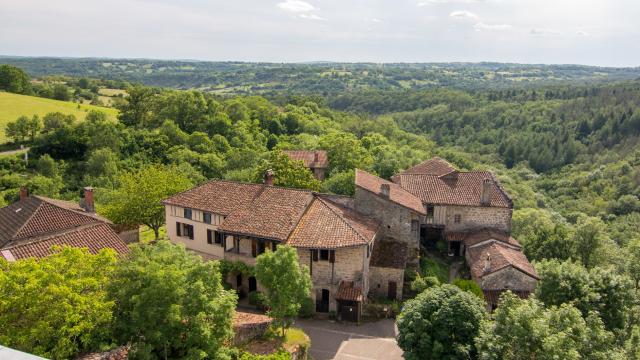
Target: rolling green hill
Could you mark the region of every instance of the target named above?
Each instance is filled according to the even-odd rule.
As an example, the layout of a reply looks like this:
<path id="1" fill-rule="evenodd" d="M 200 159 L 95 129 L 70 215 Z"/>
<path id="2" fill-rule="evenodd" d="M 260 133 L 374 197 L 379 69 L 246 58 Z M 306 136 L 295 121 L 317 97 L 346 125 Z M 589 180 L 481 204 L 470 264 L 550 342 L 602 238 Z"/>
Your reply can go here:
<path id="1" fill-rule="evenodd" d="M 7 141 L 4 133 L 5 127 L 8 122 L 16 120 L 19 116 L 23 115 L 31 117 L 36 114 L 42 117 L 46 114 L 52 112 L 58 112 L 75 115 L 78 120 L 83 120 L 89 110 L 99 110 L 107 113 L 110 118 L 115 119 L 118 112 L 116 109 L 75 103 L 37 97 L 16 94 L 3 92 L 0 92 L 0 144 Z"/>

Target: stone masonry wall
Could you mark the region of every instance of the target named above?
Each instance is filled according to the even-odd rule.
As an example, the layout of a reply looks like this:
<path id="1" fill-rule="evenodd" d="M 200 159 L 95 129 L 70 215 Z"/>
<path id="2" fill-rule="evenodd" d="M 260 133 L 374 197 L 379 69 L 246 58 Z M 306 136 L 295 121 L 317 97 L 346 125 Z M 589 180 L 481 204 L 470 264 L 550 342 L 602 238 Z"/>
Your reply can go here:
<path id="1" fill-rule="evenodd" d="M 487 227 L 507 232 L 511 232 L 511 220 L 512 210 L 508 208 L 486 207 L 458 206 L 446 205 L 446 220 L 445 227 L 447 231 L 463 231 L 476 228 Z M 454 223 L 455 215 L 460 215 L 461 219 L 460 223 Z"/>
<path id="2" fill-rule="evenodd" d="M 387 298 L 388 294 L 388 283 L 392 281 L 396 282 L 397 290 L 396 295 L 396 299 L 401 300 L 403 295 L 404 269 L 388 268 L 370 266 L 369 278 L 370 286 L 369 297 Z"/>
<path id="3" fill-rule="evenodd" d="M 411 224 L 412 220 L 419 221 L 419 215 L 408 209 L 361 188 L 356 187 L 355 196 L 355 209 L 364 214 L 381 222 L 381 227 L 378 238 L 389 238 L 407 244 L 409 264 L 417 264 L 419 257 L 419 231 L 412 231 Z"/>
<path id="4" fill-rule="evenodd" d="M 507 289 L 521 291 L 534 291 L 536 284 L 536 279 L 512 267 L 507 267 L 485 276 L 480 281 L 480 287 L 484 290 L 498 290 Z"/>

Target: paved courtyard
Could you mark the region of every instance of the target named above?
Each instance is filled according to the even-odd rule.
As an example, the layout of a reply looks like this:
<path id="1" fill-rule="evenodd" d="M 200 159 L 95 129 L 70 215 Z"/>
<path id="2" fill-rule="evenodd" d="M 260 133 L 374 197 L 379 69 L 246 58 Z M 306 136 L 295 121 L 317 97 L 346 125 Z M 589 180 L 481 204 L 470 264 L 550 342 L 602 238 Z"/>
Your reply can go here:
<path id="1" fill-rule="evenodd" d="M 344 360 L 385 359 L 393 360 L 402 359 L 402 351 L 398 346 L 395 339 L 397 332 L 394 321 L 389 319 L 359 325 L 331 322 L 327 320 L 318 320 L 298 319 L 295 326 L 303 329 L 311 338 L 310 356 L 315 360 L 327 360 L 331 359 Z"/>

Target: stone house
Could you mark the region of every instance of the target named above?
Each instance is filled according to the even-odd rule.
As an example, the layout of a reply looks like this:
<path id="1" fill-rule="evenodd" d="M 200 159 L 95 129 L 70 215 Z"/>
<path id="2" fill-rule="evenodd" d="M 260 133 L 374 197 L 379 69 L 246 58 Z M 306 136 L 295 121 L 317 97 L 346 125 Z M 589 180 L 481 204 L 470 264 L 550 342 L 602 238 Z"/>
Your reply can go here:
<path id="1" fill-rule="evenodd" d="M 286 150 L 282 151 L 292 160 L 297 161 L 302 161 L 305 167 L 309 168 L 309 169 L 317 180 L 321 181 L 325 179 L 325 174 L 329 164 L 327 153 L 325 150 Z"/>
<path id="2" fill-rule="evenodd" d="M 269 171 L 264 184 L 252 184 L 218 180 L 214 180 L 164 200 L 167 223 L 167 233 L 171 241 L 179 243 L 209 259 L 222 259 L 242 262 L 248 265 L 255 265 L 256 257 L 267 250 L 275 250 L 281 243 L 297 248 L 300 264 L 308 268 L 313 284 L 311 295 L 317 312 L 335 311 L 346 319 L 359 320 L 362 304 L 369 292 L 369 265 L 372 249 L 378 235 L 379 223 L 372 219 L 354 210 L 352 199 L 344 197 L 273 186 L 273 173 Z M 226 280 L 242 297 L 253 291 L 263 290 L 254 277 L 244 279 L 242 274 L 230 274 Z"/>
<path id="3" fill-rule="evenodd" d="M 95 214 L 93 203 L 93 188 L 85 188 L 85 197 L 80 204 L 38 196 L 30 196 L 27 189 L 23 187 L 20 192 L 20 200 L 10 205 L 0 209 L 0 256 L 9 261 L 13 261 L 30 257 L 41 258 L 51 254 L 54 246 L 70 246 L 87 248 L 91 253 L 95 253 L 104 248 L 111 248 L 120 254 L 126 254 L 129 250 L 126 244 L 115 230 L 113 224 L 107 219 Z"/>

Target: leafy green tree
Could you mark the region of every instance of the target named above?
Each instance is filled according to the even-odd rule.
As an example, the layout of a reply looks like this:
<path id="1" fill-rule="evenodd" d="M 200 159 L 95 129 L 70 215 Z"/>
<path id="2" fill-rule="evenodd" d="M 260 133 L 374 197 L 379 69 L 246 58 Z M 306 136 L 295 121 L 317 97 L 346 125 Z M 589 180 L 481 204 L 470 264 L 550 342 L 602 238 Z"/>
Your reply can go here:
<path id="1" fill-rule="evenodd" d="M 107 217 L 116 223 L 125 224 L 143 224 L 153 229 L 156 240 L 159 236 L 159 228 L 165 223 L 165 210 L 161 201 L 174 194 L 187 189 L 194 184 L 174 167 L 166 167 L 158 165 L 144 166 L 137 171 L 124 173 L 118 178 L 119 187 L 108 198 L 107 204 L 101 209 Z"/>
<path id="2" fill-rule="evenodd" d="M 254 177 L 255 182 L 262 182 L 266 170 L 270 169 L 274 171 L 275 175 L 274 185 L 303 189 L 320 190 L 320 184 L 318 180 L 314 178 L 310 170 L 304 166 L 301 161 L 294 161 L 281 151 L 274 151 L 269 154 L 267 159 L 262 162 L 256 169 Z"/>
<path id="3" fill-rule="evenodd" d="M 140 86 L 134 86 L 127 89 L 127 95 L 125 98 L 126 102 L 119 103 L 119 108 L 120 112 L 118 118 L 124 125 L 135 127 L 147 127 L 151 125 L 153 117 L 153 109 L 155 105 L 155 96 L 157 95 L 157 91 L 152 88 Z"/>
<path id="4" fill-rule="evenodd" d="M 626 264 L 626 270 L 628 274 L 633 281 L 635 286 L 636 295 L 640 289 L 640 238 L 636 238 L 631 240 L 628 244 L 624 250 L 625 254 Z"/>
<path id="5" fill-rule="evenodd" d="M 298 261 L 297 249 L 284 245 L 277 247 L 276 252 L 268 251 L 258 256 L 255 267 L 255 274 L 258 281 L 266 290 L 265 296 L 266 302 L 269 308 L 268 314 L 274 318 L 280 325 L 282 330 L 282 337 L 285 333 L 285 329 L 289 326 L 289 318 L 294 317 L 297 315 L 302 305 L 310 295 L 312 285 L 308 270 L 306 266 L 301 266 Z"/>
<path id="6" fill-rule="evenodd" d="M 113 333 L 120 344 L 130 342 L 134 345 L 134 354 L 141 358 L 199 359 L 214 358 L 225 342 L 232 337 L 232 324 L 237 298 L 234 293 L 223 289 L 219 263 L 215 261 L 204 261 L 198 256 L 189 252 L 183 247 L 164 240 L 152 245 L 137 244 L 131 247 L 131 253 L 119 263 L 109 283 L 109 299 L 115 303 Z"/>
<path id="7" fill-rule="evenodd" d="M 53 87 L 53 99 L 64 101 L 68 101 L 72 98 L 70 94 L 69 89 L 66 85 L 62 84 L 55 84 Z"/>
<path id="8" fill-rule="evenodd" d="M 0 64 L 0 89 L 5 91 L 20 94 L 26 94 L 28 95 L 32 93 L 32 90 L 28 75 L 21 69 L 17 67 L 10 65 L 4 64 Z"/>
<path id="9" fill-rule="evenodd" d="M 98 350 L 101 346 L 110 344 L 110 327 L 114 302 L 107 298 L 106 288 L 116 265 L 116 253 L 110 249 L 101 250 L 98 254 L 92 255 L 85 249 L 65 247 L 48 257 L 37 260 L 32 258 L 9 263 L 0 257 L 0 344 L 49 358 L 60 359 L 74 358 L 80 353 Z"/>
<path id="10" fill-rule="evenodd" d="M 330 160 L 330 171 L 333 173 L 356 169 L 354 168 L 366 169 L 370 166 L 373 160 L 369 153 L 361 144 L 359 139 L 354 135 L 350 133 L 338 132 L 332 132 L 321 137 L 320 142 L 321 149 L 326 149 Z"/>
<path id="11" fill-rule="evenodd" d="M 614 337 L 612 333 L 605 330 L 603 325 L 599 318 L 593 315 L 583 318 L 579 310 L 568 304 L 545 309 L 541 303 L 533 298 L 525 300 L 520 299 L 508 291 L 500 297 L 500 305 L 495 312 L 493 321 L 485 321 L 476 340 L 476 344 L 478 351 L 478 358 L 482 360 L 496 360 L 507 359 L 520 360 L 539 359 L 543 360 L 562 359 L 610 359 L 615 353 L 613 346 Z"/>
<path id="12" fill-rule="evenodd" d="M 5 129 L 5 133 L 7 137 L 12 138 L 14 142 L 19 143 L 23 143 L 30 133 L 30 124 L 31 120 L 26 116 L 21 116 L 13 122 L 8 122 Z"/>
<path id="13" fill-rule="evenodd" d="M 617 273 L 614 268 L 603 268 L 597 267 L 590 270 L 590 287 L 591 291 L 594 295 L 591 301 L 592 310 L 597 312 L 608 330 L 619 330 L 625 327 L 631 306 L 635 300 L 632 281 L 626 275 Z"/>
<path id="14" fill-rule="evenodd" d="M 407 301 L 397 321 L 399 333 L 398 338 L 398 345 L 405 351 L 404 356 L 407 360 L 428 359 L 474 359 L 476 351 L 472 343 L 479 332 L 481 323 L 486 317 L 483 301 L 472 294 L 452 285 L 445 284 L 440 286 L 431 287 L 419 294 L 414 299 Z"/>
<path id="15" fill-rule="evenodd" d="M 105 186 L 110 187 L 115 181 L 117 177 L 119 169 L 118 168 L 118 155 L 108 148 L 101 148 L 91 152 L 86 162 L 85 183 L 97 186 Z"/>
<path id="16" fill-rule="evenodd" d="M 608 236 L 606 226 L 603 221 L 598 218 L 586 216 L 582 216 L 578 219 L 572 240 L 576 250 L 576 256 L 586 268 L 590 268 L 602 262 L 608 251 L 611 251 L 606 246 L 615 245 Z"/>
<path id="17" fill-rule="evenodd" d="M 46 114 L 43 118 L 43 132 L 47 133 L 48 132 L 53 131 L 66 125 L 70 125 L 74 123 L 76 119 L 74 115 L 70 114 L 67 115 L 59 112 L 52 112 Z"/>
<path id="18" fill-rule="evenodd" d="M 569 228 L 564 224 L 555 220 L 547 210 L 528 208 L 516 210 L 513 215 L 513 234 L 522 244 L 525 253 L 530 260 L 540 260 L 552 258 L 563 259 L 572 258 L 575 252 L 573 244 L 569 239 Z"/>
<path id="19" fill-rule="evenodd" d="M 336 173 L 332 174 L 329 178 L 324 180 L 321 187 L 323 192 L 327 192 L 341 195 L 352 196 L 355 194 L 355 170 L 349 170 L 344 172 Z"/>
<path id="20" fill-rule="evenodd" d="M 478 284 L 475 281 L 466 279 L 456 279 L 452 284 L 458 287 L 462 290 L 469 292 L 473 294 L 479 298 L 484 300 L 484 294 L 482 290 Z"/>
<path id="21" fill-rule="evenodd" d="M 417 273 L 415 279 L 411 283 L 411 290 L 417 292 L 415 293 L 420 293 L 431 287 L 440 286 L 440 282 L 436 276 L 423 276 Z"/>
<path id="22" fill-rule="evenodd" d="M 58 172 L 58 168 L 56 162 L 52 157 L 46 154 L 39 158 L 36 162 L 36 168 L 39 173 L 44 176 L 49 177 L 53 177 L 57 176 Z"/>

